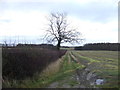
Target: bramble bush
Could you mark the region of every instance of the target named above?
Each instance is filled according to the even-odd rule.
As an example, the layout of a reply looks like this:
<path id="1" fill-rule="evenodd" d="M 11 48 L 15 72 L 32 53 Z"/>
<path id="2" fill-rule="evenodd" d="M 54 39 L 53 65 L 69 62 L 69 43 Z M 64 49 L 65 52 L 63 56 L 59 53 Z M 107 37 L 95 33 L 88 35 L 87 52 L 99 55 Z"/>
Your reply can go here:
<path id="1" fill-rule="evenodd" d="M 61 51 L 49 49 L 35 48 L 20 48 L 16 47 L 14 48 L 3 48 L 2 55 L 2 60 L 3 58 L 2 65 L 2 73 L 3 79 L 7 78 L 8 79 L 17 79 L 17 80 L 26 78 L 27 77 L 32 77 L 35 73 L 39 72 L 40 73 L 46 66 L 55 61 L 66 53 L 66 51 L 64 50 L 59 50 Z"/>

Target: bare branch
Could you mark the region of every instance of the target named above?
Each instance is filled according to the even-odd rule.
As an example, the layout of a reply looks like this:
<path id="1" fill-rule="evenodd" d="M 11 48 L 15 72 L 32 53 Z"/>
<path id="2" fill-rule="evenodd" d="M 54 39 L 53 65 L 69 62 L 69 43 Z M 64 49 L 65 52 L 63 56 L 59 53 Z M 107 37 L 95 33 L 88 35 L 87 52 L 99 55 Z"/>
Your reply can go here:
<path id="1" fill-rule="evenodd" d="M 58 45 L 57 43 L 58 50 L 60 48 L 60 44 L 66 42 L 73 43 L 74 42 L 78 43 L 83 40 L 80 38 L 79 39 L 80 33 L 75 30 L 77 29 L 70 29 L 68 28 L 69 24 L 67 22 L 67 17 L 66 19 L 67 15 L 64 13 L 51 13 L 49 18 L 48 21 L 49 22 L 47 32 L 48 32 L 47 37 L 46 37 L 49 42 L 57 41 Z"/>

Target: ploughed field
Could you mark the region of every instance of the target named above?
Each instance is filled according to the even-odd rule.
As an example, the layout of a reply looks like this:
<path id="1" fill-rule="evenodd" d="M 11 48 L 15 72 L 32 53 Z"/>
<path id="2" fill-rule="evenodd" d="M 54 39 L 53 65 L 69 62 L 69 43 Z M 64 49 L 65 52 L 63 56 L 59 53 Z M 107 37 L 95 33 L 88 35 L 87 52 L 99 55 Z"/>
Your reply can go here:
<path id="1" fill-rule="evenodd" d="M 23 68 L 23 70 L 26 77 L 29 77 L 26 75 L 31 75 L 30 73 L 34 73 L 33 71 L 36 70 L 38 70 L 42 72 L 40 73 L 37 71 L 37 74 L 34 75 L 32 74 L 32 77 L 28 78 L 22 78 L 22 74 L 16 74 L 8 72 L 9 70 L 16 70 L 13 68 L 11 69 L 10 66 L 9 62 L 5 62 L 7 60 L 6 58 L 8 54 L 8 57 L 10 53 L 14 53 L 9 51 L 9 52 L 5 57 L 4 55 L 4 60 L 3 66 L 7 65 L 9 68 L 4 67 L 4 76 L 3 86 L 6 87 L 10 87 L 29 88 L 100 88 L 118 88 L 118 52 L 116 51 L 82 51 L 68 50 L 65 54 L 65 51 L 64 50 L 59 52 L 57 51 L 44 51 L 44 50 L 41 52 L 42 58 L 37 59 L 40 54 L 37 54 L 33 49 L 34 53 L 36 54 L 34 54 L 31 55 L 31 52 L 27 58 L 33 58 L 29 63 L 25 62 L 25 67 L 24 65 L 25 70 Z M 22 58 L 23 54 L 19 51 L 19 55 L 18 53 L 19 58 Z M 22 71 L 20 67 L 18 69 L 17 65 L 19 66 L 19 64 L 18 63 L 15 67 L 17 67 L 17 69 Z M 44 70 L 42 67 L 42 70 L 40 68 L 41 64 L 43 68 L 44 64 L 45 65 Z M 12 74 L 17 76 L 19 77 L 13 78 L 12 76 Z M 46 62 L 40 62 L 44 60 L 45 60 L 49 63 L 46 64 Z M 11 61 L 15 59 L 17 57 L 12 57 Z M 29 70 L 26 66 L 31 67 Z M 27 70 L 30 72 L 28 74 L 28 72 L 24 71 Z M 13 64 L 13 66 L 15 61 L 14 62 L 10 62 Z M 40 52 L 40 50 L 39 50 L 36 52 Z M 25 61 L 23 60 L 21 63 L 22 63 Z M 10 76 L 12 79 L 9 79 Z M 24 56 L 25 57 L 26 53 Z M 31 62 L 32 60 L 32 64 Z"/>

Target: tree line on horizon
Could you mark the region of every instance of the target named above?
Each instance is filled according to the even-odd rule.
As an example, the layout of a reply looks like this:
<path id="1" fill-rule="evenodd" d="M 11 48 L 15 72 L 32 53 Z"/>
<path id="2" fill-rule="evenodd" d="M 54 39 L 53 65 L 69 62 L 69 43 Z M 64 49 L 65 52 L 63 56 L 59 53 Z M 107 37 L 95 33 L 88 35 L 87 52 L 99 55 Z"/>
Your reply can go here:
<path id="1" fill-rule="evenodd" d="M 120 51 L 120 47 L 119 49 L 120 45 L 120 43 L 87 43 L 89 44 L 85 44 L 84 46 L 80 46 L 73 48 L 76 50 L 103 50 L 116 51 Z"/>
<path id="2" fill-rule="evenodd" d="M 120 51 L 120 47 L 119 49 L 120 43 L 89 43 L 87 44 L 83 45 L 85 46 L 78 46 L 73 48 L 76 50 L 107 50 L 116 51 Z M 56 49 L 57 47 L 52 44 L 18 44 L 15 46 L 7 46 L 3 45 L 3 47 L 9 47 L 7 48 L 12 47 L 10 48 L 14 47 L 12 48 L 17 47 L 36 47 L 41 48 L 45 48 L 49 49 L 47 48 L 52 49 Z M 70 48 L 72 47 L 66 46 L 61 46 L 61 48 Z"/>

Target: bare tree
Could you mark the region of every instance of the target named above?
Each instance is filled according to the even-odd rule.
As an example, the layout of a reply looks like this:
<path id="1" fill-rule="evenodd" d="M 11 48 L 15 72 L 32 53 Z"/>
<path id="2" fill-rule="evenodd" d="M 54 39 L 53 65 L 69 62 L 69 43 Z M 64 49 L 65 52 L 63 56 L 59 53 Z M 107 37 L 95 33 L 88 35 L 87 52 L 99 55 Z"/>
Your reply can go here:
<path id="1" fill-rule="evenodd" d="M 62 43 L 69 42 L 70 43 L 74 43 L 75 42 L 80 43 L 81 40 L 84 40 L 80 38 L 80 34 L 81 36 L 80 32 L 77 32 L 76 29 L 74 29 L 70 28 L 68 23 L 67 20 L 67 15 L 64 13 L 51 13 L 48 19 L 48 24 L 49 22 L 48 26 L 49 28 L 47 30 L 46 38 L 48 42 L 57 42 L 57 48 L 59 51 L 61 44 Z"/>
<path id="2" fill-rule="evenodd" d="M 7 47 L 8 45 L 7 40 L 2 41 L 5 43 L 3 43 L 4 47 Z"/>

